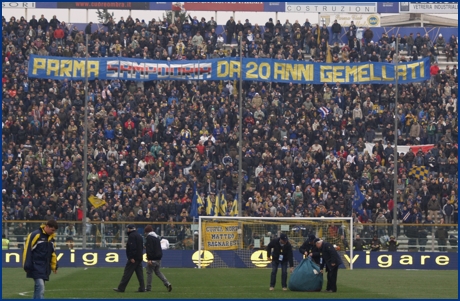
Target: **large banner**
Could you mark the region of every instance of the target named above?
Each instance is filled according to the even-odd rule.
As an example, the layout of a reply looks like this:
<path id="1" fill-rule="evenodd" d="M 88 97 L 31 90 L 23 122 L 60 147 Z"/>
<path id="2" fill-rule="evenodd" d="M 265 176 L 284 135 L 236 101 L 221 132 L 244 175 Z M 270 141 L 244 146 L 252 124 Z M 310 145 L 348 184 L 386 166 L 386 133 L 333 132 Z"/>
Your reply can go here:
<path id="1" fill-rule="evenodd" d="M 396 76 L 396 69 L 394 64 L 373 62 L 346 64 L 339 63 L 335 64 L 267 59 L 252 59 L 244 58 L 242 71 L 243 81 L 254 81 L 290 83 L 334 84 L 338 82 L 345 84 L 364 84 L 368 83 L 377 84 L 394 83 Z M 172 62 L 112 57 L 114 58 L 88 58 L 88 76 L 91 81 L 96 78 L 106 80 L 116 79 L 142 81 L 161 80 L 235 80 L 240 78 L 240 62 L 235 58 L 227 58 L 196 61 L 178 61 Z M 72 80 L 85 80 L 85 59 L 55 57 L 31 55 L 28 76 L 34 78 L 49 78 L 59 80 L 67 79 Z M 429 57 L 418 61 L 398 64 L 398 75 L 400 83 L 420 82 L 429 79 Z"/>
<path id="2" fill-rule="evenodd" d="M 409 269 L 432 270 L 458 270 L 458 252 L 377 252 L 361 251 L 354 252 L 352 260 L 348 252 L 342 256 L 343 261 L 348 263 L 353 260 L 353 269 Z M 268 259 L 265 250 L 214 251 L 202 251 L 200 255 L 199 251 L 190 250 L 164 250 L 161 264 L 164 268 L 196 268 L 200 260 L 203 267 L 208 267 L 251 268 L 271 268 L 271 263 Z M 60 268 L 77 267 L 124 267 L 126 263 L 126 257 L 125 250 L 106 249 L 104 250 L 98 249 L 96 250 L 57 250 L 57 257 Z M 2 268 L 22 268 L 22 252 L 18 250 L 2 250 Z M 302 255 L 294 249 L 294 266 L 298 265 L 302 260 Z M 145 254 L 143 262 L 147 262 Z"/>
<path id="3" fill-rule="evenodd" d="M 238 241 L 239 235 L 237 234 L 238 226 L 238 222 L 232 223 L 225 223 L 225 225 L 218 223 L 206 222 L 203 226 L 202 232 L 204 236 L 204 250 L 236 250 L 238 247 Z"/>

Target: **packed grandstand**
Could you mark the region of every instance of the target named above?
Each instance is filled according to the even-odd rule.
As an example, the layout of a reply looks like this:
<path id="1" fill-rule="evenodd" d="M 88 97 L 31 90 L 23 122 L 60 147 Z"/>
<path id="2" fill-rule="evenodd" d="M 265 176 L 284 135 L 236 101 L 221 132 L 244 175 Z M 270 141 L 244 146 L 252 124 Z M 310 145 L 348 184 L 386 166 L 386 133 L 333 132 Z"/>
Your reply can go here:
<path id="1" fill-rule="evenodd" d="M 161 221 L 190 222 L 194 183 L 203 200 L 223 195 L 228 203 L 220 215 L 231 215 L 238 184 L 238 164 L 242 160 L 244 179 L 241 215 L 265 217 L 354 217 L 356 223 L 392 223 L 394 210 L 393 189 L 398 191 L 397 207 L 399 223 L 439 223 L 458 224 L 458 114 L 457 110 L 458 82 L 457 58 L 458 45 L 456 36 L 431 38 L 417 32 L 402 36 L 386 35 L 376 38 L 371 28 L 346 27 L 346 36 L 337 36 L 338 22 L 331 27 L 305 23 L 275 22 L 271 19 L 263 26 L 232 20 L 227 21 L 223 34 L 216 34 L 216 22 L 192 17 L 169 24 L 166 20 L 142 21 L 130 16 L 117 22 L 110 20 L 97 30 L 90 23 L 83 31 L 59 21 L 55 16 L 42 16 L 38 19 L 2 18 L 2 98 L 2 220 L 40 220 L 81 221 L 85 215 L 82 211 L 82 181 L 88 181 L 88 194 L 105 201 L 106 205 L 96 208 L 89 206 L 86 216 L 91 221 Z M 392 63 L 397 55 L 402 63 L 430 58 L 430 80 L 399 85 L 398 114 L 394 115 L 396 89 L 394 84 L 297 84 L 244 81 L 242 92 L 234 81 L 157 81 L 93 80 L 89 81 L 88 122 L 88 177 L 83 179 L 84 81 L 28 78 L 28 65 L 31 55 L 85 58 L 85 35 L 89 35 L 88 54 L 91 58 L 118 57 L 171 61 L 203 60 L 238 56 L 239 43 L 244 42 L 243 57 L 335 63 L 380 62 Z M 238 158 L 238 92 L 243 93 L 243 158 Z M 398 149 L 404 150 L 398 157 L 398 170 L 394 170 L 394 117 L 398 123 Z M 352 210 L 356 183 L 365 197 L 362 211 Z M 206 203 L 200 209 L 199 215 L 212 215 Z M 398 172 L 398 185 L 393 185 L 393 173 Z M 439 67 L 439 60 L 450 62 Z M 396 38 L 400 50 L 396 54 Z M 392 234 L 392 226 L 386 234 Z"/>

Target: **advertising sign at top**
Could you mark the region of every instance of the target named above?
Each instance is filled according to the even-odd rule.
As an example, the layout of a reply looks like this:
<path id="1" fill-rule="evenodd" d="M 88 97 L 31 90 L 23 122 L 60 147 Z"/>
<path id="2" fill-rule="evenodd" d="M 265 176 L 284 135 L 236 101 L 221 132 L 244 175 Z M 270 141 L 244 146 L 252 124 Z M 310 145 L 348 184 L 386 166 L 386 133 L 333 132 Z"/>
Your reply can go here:
<path id="1" fill-rule="evenodd" d="M 377 13 L 377 2 L 286 2 L 286 12 L 301 13 Z"/>
<path id="2" fill-rule="evenodd" d="M 34 2 L 2 2 L 2 9 L 21 8 L 21 9 L 28 8 L 34 8 L 36 7 L 36 3 Z"/>
<path id="3" fill-rule="evenodd" d="M 263 12 L 264 10 L 264 2 L 184 2 L 184 8 L 188 11 L 230 11 Z"/>
<path id="4" fill-rule="evenodd" d="M 57 8 L 83 9 L 120 9 L 145 10 L 149 9 L 149 2 L 57 2 Z"/>
<path id="5" fill-rule="evenodd" d="M 399 2 L 378 2 L 377 5 L 377 12 L 380 13 L 399 13 Z"/>
<path id="6" fill-rule="evenodd" d="M 399 2 L 399 13 L 421 13 L 442 14 L 458 14 L 458 2 Z"/>

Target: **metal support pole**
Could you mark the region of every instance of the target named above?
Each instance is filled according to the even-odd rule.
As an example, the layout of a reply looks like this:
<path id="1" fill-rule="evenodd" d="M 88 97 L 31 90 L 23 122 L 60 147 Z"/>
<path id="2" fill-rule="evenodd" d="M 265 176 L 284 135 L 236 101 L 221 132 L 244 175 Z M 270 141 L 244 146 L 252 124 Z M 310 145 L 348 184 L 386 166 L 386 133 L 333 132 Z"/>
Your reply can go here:
<path id="1" fill-rule="evenodd" d="M 399 53 L 398 54 L 399 48 L 399 38 L 396 39 L 395 48 L 395 96 L 394 119 L 394 172 L 393 195 L 393 200 L 394 204 L 393 209 L 393 235 L 397 238 L 397 227 L 398 221 L 397 216 L 397 201 L 398 201 L 396 188 L 397 184 L 398 176 L 398 153 L 397 149 L 398 141 L 398 122 L 397 118 L 398 106 L 398 98 L 399 94 L 398 87 L 398 81 L 399 77 L 398 73 Z"/>
<path id="2" fill-rule="evenodd" d="M 243 82 L 243 43 L 242 45 L 243 40 L 241 38 L 240 43 L 240 68 L 239 91 L 239 124 L 238 128 L 239 136 L 238 161 L 238 216 L 242 216 L 242 196 L 243 198 L 242 191 L 243 180 L 242 169 L 242 153 L 243 141 L 242 137 L 243 117 L 243 86 L 242 88 Z"/>
<path id="3" fill-rule="evenodd" d="M 71 24 L 71 10 L 69 7 L 68 12 L 68 22 L 66 23 Z"/>
<path id="4" fill-rule="evenodd" d="M 87 198 L 88 200 L 87 191 L 87 177 L 88 172 L 87 168 L 88 162 L 88 116 L 88 76 L 89 78 L 88 69 L 88 49 L 89 35 L 86 35 L 85 60 L 85 102 L 84 123 L 83 127 L 84 131 L 84 144 L 83 173 L 83 184 L 82 203 L 83 207 L 82 212 L 83 210 L 82 225 L 82 233 L 83 237 L 82 244 L 82 249 L 86 249 L 87 236 L 86 235 L 86 226 L 87 204 Z"/>
<path id="5" fill-rule="evenodd" d="M 86 23 L 89 23 L 89 9 L 86 9 Z"/>

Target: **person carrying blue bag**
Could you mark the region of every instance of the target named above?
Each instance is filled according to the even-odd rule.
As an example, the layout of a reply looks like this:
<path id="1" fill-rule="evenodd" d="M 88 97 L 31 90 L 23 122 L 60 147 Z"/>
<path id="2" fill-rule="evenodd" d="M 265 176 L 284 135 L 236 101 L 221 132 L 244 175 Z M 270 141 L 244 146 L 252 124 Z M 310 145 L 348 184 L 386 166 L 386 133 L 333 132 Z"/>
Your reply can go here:
<path id="1" fill-rule="evenodd" d="M 323 284 L 323 275 L 322 270 L 318 264 L 314 263 L 311 257 L 307 257 L 300 262 L 300 263 L 294 270 L 290 277 L 288 285 L 289 290 L 294 291 L 317 292 L 321 291 Z"/>
<path id="2" fill-rule="evenodd" d="M 323 263 L 320 268 L 322 269 L 326 265 L 327 277 L 327 286 L 325 292 L 329 293 L 333 293 L 337 292 L 337 278 L 338 270 L 339 266 L 343 263 L 337 251 L 333 245 L 318 238 L 314 239 L 317 249 L 321 251 Z"/>
<path id="3" fill-rule="evenodd" d="M 313 235 L 309 235 L 308 239 L 305 241 L 299 249 L 299 252 L 307 257 L 311 254 L 313 255 L 311 257 L 313 261 L 314 262 L 319 265 L 322 263 L 321 252 L 316 247 L 314 240 L 316 239 L 315 235 L 311 234 Z"/>

